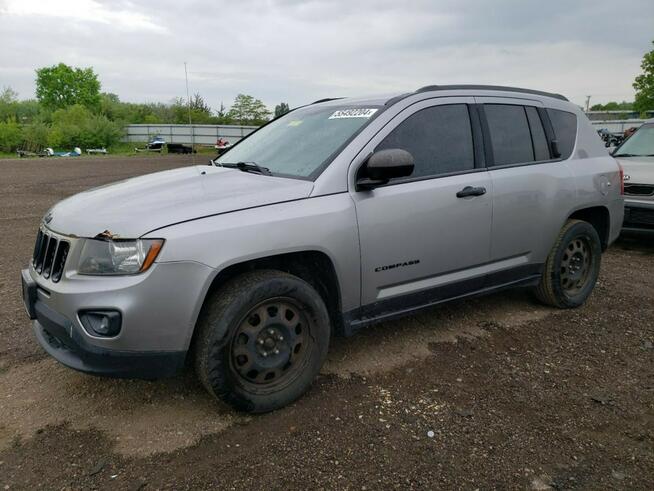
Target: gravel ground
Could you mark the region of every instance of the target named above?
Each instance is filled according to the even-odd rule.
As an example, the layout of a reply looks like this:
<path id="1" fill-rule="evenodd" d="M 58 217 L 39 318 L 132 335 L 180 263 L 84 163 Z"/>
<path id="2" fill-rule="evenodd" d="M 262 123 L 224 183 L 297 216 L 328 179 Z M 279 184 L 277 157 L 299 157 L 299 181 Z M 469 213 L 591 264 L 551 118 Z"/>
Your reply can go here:
<path id="1" fill-rule="evenodd" d="M 336 339 L 323 372 L 309 394 L 288 408 L 256 418 L 237 414 L 207 397 L 190 372 L 172 380 L 152 382 L 102 379 L 76 373 L 48 358 L 36 345 L 19 296 L 19 271 L 29 258 L 39 220 L 53 202 L 83 189 L 132 176 L 192 163 L 191 157 L 146 157 L 0 161 L 0 484 L 5 489 L 305 489 L 309 488 L 368 489 L 396 488 L 653 489 L 654 477 L 654 239 L 643 237 L 622 239 L 604 255 L 600 281 L 587 306 L 573 311 L 558 311 L 537 305 L 526 291 L 516 291 L 455 303 L 423 314 L 380 325 L 349 339 Z"/>

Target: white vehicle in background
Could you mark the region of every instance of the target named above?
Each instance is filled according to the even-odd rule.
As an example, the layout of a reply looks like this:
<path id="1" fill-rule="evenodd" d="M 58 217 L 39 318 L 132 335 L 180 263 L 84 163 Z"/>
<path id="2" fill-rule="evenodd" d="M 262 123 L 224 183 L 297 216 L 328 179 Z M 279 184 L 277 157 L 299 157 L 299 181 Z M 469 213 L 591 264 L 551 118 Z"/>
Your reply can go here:
<path id="1" fill-rule="evenodd" d="M 625 214 L 623 231 L 647 231 L 654 232 L 654 118 L 645 122 L 634 134 L 613 151 L 613 155 L 619 162 L 624 170 Z"/>

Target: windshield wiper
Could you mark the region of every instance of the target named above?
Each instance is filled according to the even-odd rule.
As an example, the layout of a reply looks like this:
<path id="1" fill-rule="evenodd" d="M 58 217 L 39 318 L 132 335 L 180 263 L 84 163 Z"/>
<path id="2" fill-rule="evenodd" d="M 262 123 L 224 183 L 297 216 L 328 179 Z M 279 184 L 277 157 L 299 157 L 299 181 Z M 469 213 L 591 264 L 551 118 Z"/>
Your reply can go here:
<path id="1" fill-rule="evenodd" d="M 235 168 L 240 170 L 244 172 L 252 172 L 257 173 L 268 176 L 272 176 L 272 173 L 269 168 L 258 165 L 256 162 L 237 162 L 235 163 L 231 162 L 226 163 L 216 163 L 216 165 L 228 168 Z"/>
<path id="2" fill-rule="evenodd" d="M 638 157 L 639 155 L 632 154 L 628 153 L 622 153 L 618 154 L 614 154 L 611 156 L 616 157 Z"/>

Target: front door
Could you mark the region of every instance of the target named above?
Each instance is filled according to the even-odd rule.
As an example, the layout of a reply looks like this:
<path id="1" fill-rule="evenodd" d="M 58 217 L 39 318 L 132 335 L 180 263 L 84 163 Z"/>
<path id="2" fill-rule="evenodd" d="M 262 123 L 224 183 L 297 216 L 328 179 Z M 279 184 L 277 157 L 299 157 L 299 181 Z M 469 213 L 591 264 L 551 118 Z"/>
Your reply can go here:
<path id="1" fill-rule="evenodd" d="M 474 126 L 477 122 L 468 105 L 473 98 L 439 98 L 413 105 L 398 115 L 370 143 L 364 152 L 393 148 L 408 150 L 415 159 L 414 173 L 407 178 L 396 179 L 371 191 L 351 191 L 356 206 L 361 248 L 362 305 L 373 308 L 378 305 L 381 315 L 390 302 L 394 311 L 436 301 L 445 296 L 454 296 L 483 286 L 485 264 L 489 262 L 492 191 L 489 175 L 481 163 L 473 142 Z"/>

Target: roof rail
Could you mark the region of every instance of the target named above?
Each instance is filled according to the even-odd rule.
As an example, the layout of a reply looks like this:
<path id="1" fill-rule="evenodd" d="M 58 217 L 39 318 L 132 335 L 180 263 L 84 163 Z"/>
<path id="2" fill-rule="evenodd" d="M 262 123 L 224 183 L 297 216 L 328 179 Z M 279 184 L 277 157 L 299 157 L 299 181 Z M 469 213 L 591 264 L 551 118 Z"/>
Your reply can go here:
<path id="1" fill-rule="evenodd" d="M 560 94 L 522 88 L 488 85 L 431 85 L 420 88 L 415 92 L 417 93 L 446 90 L 492 90 L 523 93 L 550 97 L 566 101 L 569 101 L 566 97 Z"/>
<path id="2" fill-rule="evenodd" d="M 385 102 L 385 106 L 389 107 L 407 97 L 411 95 L 413 93 L 404 93 L 397 96 L 395 96 L 391 98 Z"/>
<path id="3" fill-rule="evenodd" d="M 309 104 L 311 105 L 325 102 L 342 99 L 345 97 L 336 97 L 334 98 L 326 98 L 320 99 Z"/>

